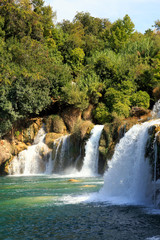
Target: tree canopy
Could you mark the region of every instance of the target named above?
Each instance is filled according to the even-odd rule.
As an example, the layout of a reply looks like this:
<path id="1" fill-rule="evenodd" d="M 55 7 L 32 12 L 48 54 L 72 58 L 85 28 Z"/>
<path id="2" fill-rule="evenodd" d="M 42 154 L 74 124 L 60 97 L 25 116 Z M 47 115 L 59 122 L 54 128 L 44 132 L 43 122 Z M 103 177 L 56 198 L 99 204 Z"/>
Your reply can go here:
<path id="1" fill-rule="evenodd" d="M 153 90 L 160 87 L 160 20 L 155 21 L 155 31 L 148 29 L 144 34 L 136 32 L 134 24 L 128 15 L 111 23 L 108 18 L 104 19 L 92 17 L 89 13 L 81 12 L 77 13 L 72 22 L 65 20 L 63 22 L 55 24 L 55 19 L 56 15 L 50 6 L 45 6 L 43 0 L 2 0 L 0 3 L 0 136 L 9 131 L 15 122 L 22 119 L 37 116 L 45 110 L 50 109 L 55 101 L 64 106 L 69 105 L 85 110 L 91 102 L 94 106 L 93 112 L 95 121 L 102 123 L 112 121 L 114 115 L 125 117 L 130 116 L 130 110 L 133 106 L 137 106 L 147 108 L 152 107 L 154 100 Z"/>

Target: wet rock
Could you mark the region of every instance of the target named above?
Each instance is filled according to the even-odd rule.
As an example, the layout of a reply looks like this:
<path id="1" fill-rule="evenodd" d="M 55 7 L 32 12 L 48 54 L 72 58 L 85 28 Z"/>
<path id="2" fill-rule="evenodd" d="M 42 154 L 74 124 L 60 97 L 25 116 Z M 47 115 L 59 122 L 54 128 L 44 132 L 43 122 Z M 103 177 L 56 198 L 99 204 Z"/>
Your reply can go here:
<path id="1" fill-rule="evenodd" d="M 22 151 L 27 149 L 29 147 L 23 142 L 17 142 L 16 146 L 15 144 L 14 147 L 14 155 L 18 155 L 18 153 Z"/>
<path id="2" fill-rule="evenodd" d="M 53 132 L 49 133 L 47 133 L 45 137 L 45 143 L 49 148 L 53 148 L 53 144 L 55 140 L 63 136 L 64 135 L 59 133 L 59 134 Z"/>
<path id="3" fill-rule="evenodd" d="M 145 157 L 149 159 L 152 171 L 152 178 L 154 178 L 154 172 L 155 160 L 156 162 L 156 179 L 160 179 L 160 125 L 156 125 L 158 124 L 151 126 L 148 130 L 149 137 L 148 138 L 145 149 Z"/>
<path id="4" fill-rule="evenodd" d="M 68 182 L 80 182 L 80 180 L 74 179 L 69 179 Z"/>

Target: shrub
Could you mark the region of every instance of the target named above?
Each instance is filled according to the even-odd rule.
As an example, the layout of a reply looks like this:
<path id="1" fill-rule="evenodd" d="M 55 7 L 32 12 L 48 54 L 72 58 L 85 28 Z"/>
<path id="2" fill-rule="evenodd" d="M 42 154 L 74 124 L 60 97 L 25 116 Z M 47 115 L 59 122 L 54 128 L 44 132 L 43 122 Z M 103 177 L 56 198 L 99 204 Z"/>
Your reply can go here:
<path id="1" fill-rule="evenodd" d="M 132 95 L 130 99 L 132 106 L 136 106 L 146 108 L 146 109 L 149 108 L 150 104 L 150 97 L 148 93 L 144 91 L 139 91 L 133 94 Z"/>
<path id="2" fill-rule="evenodd" d="M 109 114 L 108 109 L 105 104 L 101 102 L 101 103 L 98 104 L 96 108 L 93 112 L 93 114 L 96 121 L 97 119 L 98 123 L 104 124 L 106 122 L 110 122 L 111 118 L 110 113 Z"/>

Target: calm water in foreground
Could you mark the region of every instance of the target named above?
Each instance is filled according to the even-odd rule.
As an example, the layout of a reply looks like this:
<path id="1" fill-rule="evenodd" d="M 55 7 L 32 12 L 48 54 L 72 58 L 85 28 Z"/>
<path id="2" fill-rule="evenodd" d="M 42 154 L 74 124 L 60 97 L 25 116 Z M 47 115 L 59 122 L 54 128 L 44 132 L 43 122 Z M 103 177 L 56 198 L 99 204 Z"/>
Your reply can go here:
<path id="1" fill-rule="evenodd" d="M 0 178 L 0 240 L 4 239 L 8 240 L 17 239 L 31 240 L 48 239 L 87 240 L 142 240 L 147 239 L 156 240 L 160 239 L 160 215 L 158 211 L 151 211 L 151 209 L 138 206 L 116 205 L 112 205 L 108 203 L 84 201 L 92 192 L 98 192 L 103 184 L 103 178 L 90 178 L 82 179 L 81 177 L 79 182 L 69 182 L 67 178 L 56 178 L 49 176 L 29 176 L 27 177 L 4 177 Z"/>

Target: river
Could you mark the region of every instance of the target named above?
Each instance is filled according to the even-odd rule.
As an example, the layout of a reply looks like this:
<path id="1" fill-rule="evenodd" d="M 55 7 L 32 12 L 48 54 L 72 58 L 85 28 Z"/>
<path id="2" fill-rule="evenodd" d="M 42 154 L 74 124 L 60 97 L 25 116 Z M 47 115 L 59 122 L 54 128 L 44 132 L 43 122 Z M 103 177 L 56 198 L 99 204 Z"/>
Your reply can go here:
<path id="1" fill-rule="evenodd" d="M 151 207 L 131 205 L 117 205 L 107 202 L 99 201 L 95 200 L 94 195 L 101 189 L 104 182 L 102 177 L 86 178 L 75 178 L 79 181 L 71 181 L 67 178 L 61 177 L 57 175 L 41 175 L 37 176 L 13 176 L 0 178 L 0 239 L 11 240 L 37 240 L 41 239 L 58 240 L 62 239 L 73 240 L 104 240 L 160 240 L 160 214 L 159 210 L 155 210 Z"/>

